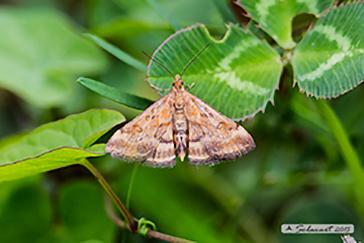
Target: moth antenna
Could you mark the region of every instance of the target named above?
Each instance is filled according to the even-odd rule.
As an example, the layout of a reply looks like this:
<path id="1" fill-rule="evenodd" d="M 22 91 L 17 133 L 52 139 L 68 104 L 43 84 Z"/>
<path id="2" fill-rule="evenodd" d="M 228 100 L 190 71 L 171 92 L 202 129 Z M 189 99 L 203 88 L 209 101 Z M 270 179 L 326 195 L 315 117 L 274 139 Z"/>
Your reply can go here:
<path id="1" fill-rule="evenodd" d="M 168 69 L 162 64 L 154 58 L 150 56 L 143 51 L 142 52 L 143 54 L 147 56 L 147 57 L 161 66 L 170 73 L 170 74 L 173 78 L 173 79 L 175 78 L 172 72 Z"/>
<path id="2" fill-rule="evenodd" d="M 210 44 L 209 42 L 203 49 L 192 58 L 184 68 L 182 71 L 180 76 L 182 77 L 185 71 L 194 60 L 207 48 Z"/>

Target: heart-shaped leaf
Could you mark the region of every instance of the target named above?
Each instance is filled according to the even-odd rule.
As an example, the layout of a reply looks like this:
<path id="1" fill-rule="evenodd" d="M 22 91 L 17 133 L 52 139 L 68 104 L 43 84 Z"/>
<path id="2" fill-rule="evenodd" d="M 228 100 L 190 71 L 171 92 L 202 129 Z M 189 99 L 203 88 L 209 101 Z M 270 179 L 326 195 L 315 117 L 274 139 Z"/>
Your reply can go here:
<path id="1" fill-rule="evenodd" d="M 317 15 L 332 5 L 334 1 L 332 0 L 312 0 L 308 1 L 296 0 L 254 0 L 256 1 L 248 0 L 239 0 L 238 4 L 242 6 L 251 16 L 272 38 L 276 40 L 278 44 L 284 48 L 293 48 L 296 44 L 292 38 L 292 20 L 295 15 L 302 13 L 311 13 Z"/>
<path id="2" fill-rule="evenodd" d="M 338 8 L 330 12 L 319 20 L 315 25 L 304 37 L 295 50 L 292 59 L 292 64 L 294 68 L 294 76 L 301 90 L 318 98 L 328 98 L 335 97 L 352 89 L 364 80 L 364 3 L 356 2 Z"/>
<path id="3" fill-rule="evenodd" d="M 210 42 L 209 47 L 197 57 L 186 71 L 182 78 L 186 84 L 196 83 L 189 91 L 203 100 L 217 110 L 233 119 L 243 119 L 256 113 L 260 110 L 264 110 L 267 103 L 273 100 L 273 95 L 277 87 L 282 70 L 282 63 L 279 54 L 265 42 L 235 25 L 228 25 L 228 30 L 224 38 L 219 41 L 212 38 L 204 25 L 199 24 L 175 33 L 166 40 L 153 54 L 153 58 L 160 62 L 174 74 L 179 74 L 188 62 Z M 148 81 L 155 86 L 164 89 L 171 87 L 173 78 L 165 69 L 152 60 L 148 67 Z M 167 91 L 161 93 L 166 95 Z"/>
<path id="4" fill-rule="evenodd" d="M 12 180 L 39 173 L 79 163 L 82 158 L 89 157 L 97 157 L 105 154 L 104 150 L 105 144 L 98 144 L 91 146 L 95 141 L 112 127 L 126 119 L 118 112 L 105 109 L 90 110 L 80 114 L 68 116 L 64 119 L 44 125 L 15 140 L 11 138 L 8 144 L 0 147 L 0 181 Z"/>

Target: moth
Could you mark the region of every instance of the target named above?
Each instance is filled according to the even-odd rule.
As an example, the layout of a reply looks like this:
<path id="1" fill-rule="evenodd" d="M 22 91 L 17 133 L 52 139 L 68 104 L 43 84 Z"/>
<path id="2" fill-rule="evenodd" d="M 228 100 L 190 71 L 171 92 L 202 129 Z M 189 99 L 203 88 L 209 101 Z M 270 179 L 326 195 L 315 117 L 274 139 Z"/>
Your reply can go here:
<path id="1" fill-rule="evenodd" d="M 153 167 L 174 167 L 177 156 L 183 162 L 187 154 L 189 164 L 197 165 L 214 165 L 227 160 L 233 160 L 240 157 L 255 148 L 255 144 L 251 135 L 241 126 L 212 108 L 200 99 L 189 93 L 186 89 L 181 77 L 188 66 L 207 46 L 195 56 L 183 70 L 180 75 L 175 75 L 172 85 L 171 91 L 148 108 L 142 113 L 119 130 L 111 137 L 106 146 L 106 152 L 111 154 L 112 157 L 123 161 L 139 163 Z M 160 63 L 154 60 L 168 71 L 173 76 L 171 72 Z"/>

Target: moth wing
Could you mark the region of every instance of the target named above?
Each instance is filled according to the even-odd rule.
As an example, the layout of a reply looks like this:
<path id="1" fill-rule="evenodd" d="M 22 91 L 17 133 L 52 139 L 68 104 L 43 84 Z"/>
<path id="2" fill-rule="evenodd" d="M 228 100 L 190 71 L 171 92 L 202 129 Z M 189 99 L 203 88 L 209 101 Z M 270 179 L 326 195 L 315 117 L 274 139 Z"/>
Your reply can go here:
<path id="1" fill-rule="evenodd" d="M 169 93 L 149 107 L 142 113 L 116 132 L 109 140 L 106 146 L 106 152 L 111 154 L 112 157 L 124 161 L 129 162 L 142 163 L 145 165 L 155 167 L 173 167 L 176 161 L 176 158 L 173 139 L 172 122 L 173 100 L 172 93 Z"/>
<path id="2" fill-rule="evenodd" d="M 188 156 L 190 164 L 199 165 L 214 165 L 220 163 L 221 161 L 232 160 L 240 157 L 255 148 L 255 144 L 253 139 L 249 133 L 241 126 L 212 108 L 200 99 L 191 94 L 186 91 L 185 102 L 185 108 L 189 129 L 189 139 Z"/>

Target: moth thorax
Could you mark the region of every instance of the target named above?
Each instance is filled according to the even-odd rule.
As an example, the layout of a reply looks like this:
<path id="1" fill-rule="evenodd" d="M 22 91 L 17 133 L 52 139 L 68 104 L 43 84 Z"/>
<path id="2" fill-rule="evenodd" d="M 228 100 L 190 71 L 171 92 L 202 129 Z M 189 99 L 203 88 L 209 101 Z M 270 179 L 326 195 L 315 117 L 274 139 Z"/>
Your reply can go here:
<path id="1" fill-rule="evenodd" d="M 186 121 L 182 120 L 177 121 L 175 123 L 175 127 L 177 131 L 184 131 L 188 128 L 187 127 Z"/>
<path id="2" fill-rule="evenodd" d="M 174 105 L 176 112 L 181 111 L 179 110 L 183 110 L 184 104 L 182 103 L 177 103 L 177 101 Z"/>

